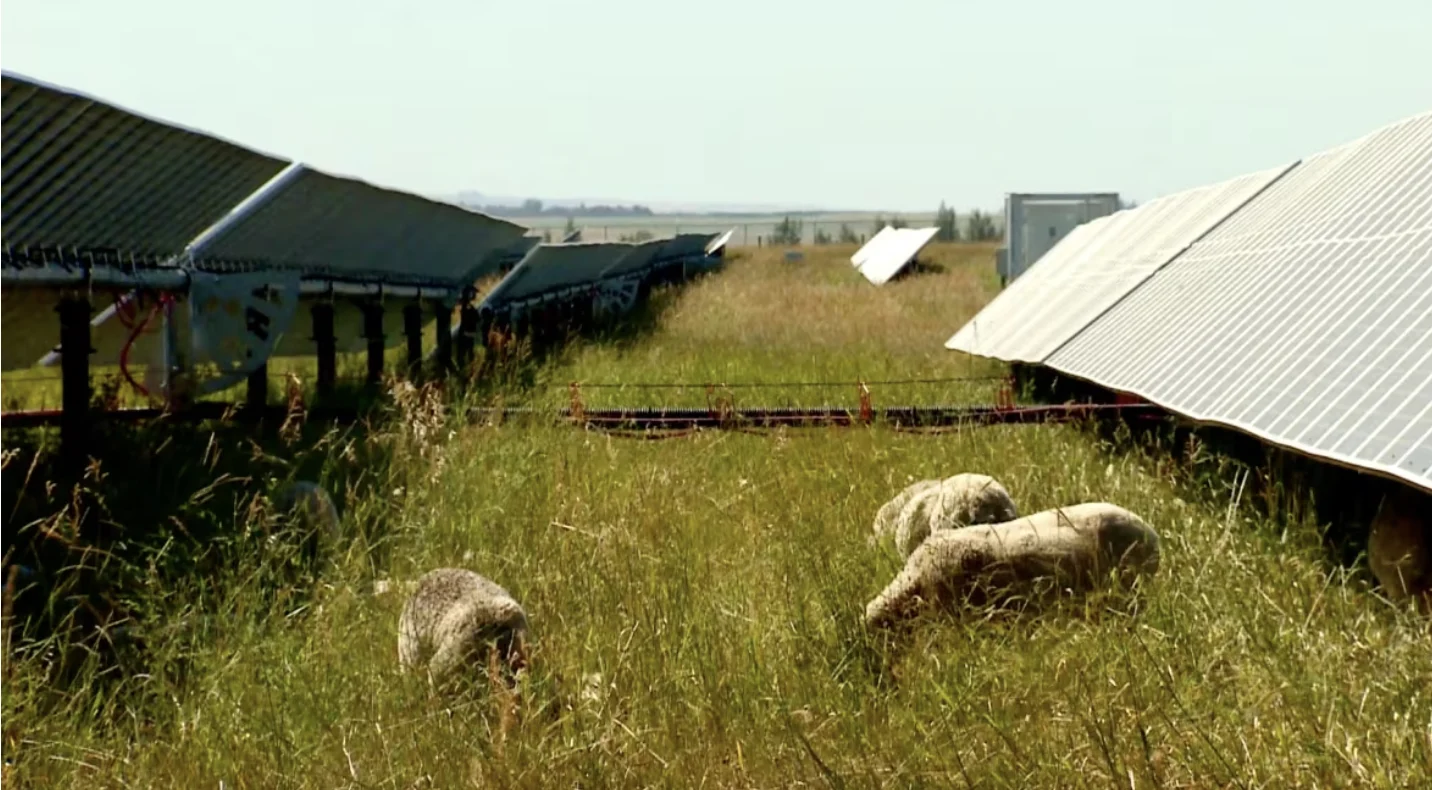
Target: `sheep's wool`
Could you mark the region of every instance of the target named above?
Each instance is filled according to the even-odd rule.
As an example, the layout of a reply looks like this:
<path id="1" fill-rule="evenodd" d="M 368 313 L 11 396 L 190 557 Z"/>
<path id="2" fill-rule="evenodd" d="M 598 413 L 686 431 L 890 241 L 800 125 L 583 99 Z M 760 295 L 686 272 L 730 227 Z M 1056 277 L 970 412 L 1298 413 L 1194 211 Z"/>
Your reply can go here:
<path id="1" fill-rule="evenodd" d="M 1033 591 L 1036 580 L 1052 581 L 1058 589 L 1087 590 L 1108 580 L 1111 570 L 1118 570 L 1122 582 L 1158 571 L 1160 541 L 1157 533 L 1133 513 L 1110 503 L 1083 503 L 1001 523 L 940 530 L 930 535 L 909 557 L 903 570 L 866 608 L 867 625 L 880 625 L 912 613 L 920 602 L 940 604 L 960 600 L 973 602 Z"/>
<path id="2" fill-rule="evenodd" d="M 905 488 L 878 510 L 874 521 L 872 542 L 894 534 L 905 507 L 916 497 L 938 486 L 942 481 L 931 479 L 916 482 Z"/>
<path id="3" fill-rule="evenodd" d="M 983 474 L 964 473 L 952 476 L 913 495 L 905 505 L 896 521 L 895 546 L 903 558 L 908 558 L 932 533 L 971 525 L 1001 523 L 1017 518 L 1017 509 L 1008 491 L 995 479 Z"/>
<path id="4" fill-rule="evenodd" d="M 490 646 L 496 646 L 505 664 L 511 665 L 521 655 L 528 625 L 524 610 L 504 588 L 476 573 L 465 569 L 444 568 L 431 571 L 419 579 L 401 614 L 398 632 L 399 665 L 410 669 L 426 665 L 434 681 L 445 682 L 480 668 Z"/>

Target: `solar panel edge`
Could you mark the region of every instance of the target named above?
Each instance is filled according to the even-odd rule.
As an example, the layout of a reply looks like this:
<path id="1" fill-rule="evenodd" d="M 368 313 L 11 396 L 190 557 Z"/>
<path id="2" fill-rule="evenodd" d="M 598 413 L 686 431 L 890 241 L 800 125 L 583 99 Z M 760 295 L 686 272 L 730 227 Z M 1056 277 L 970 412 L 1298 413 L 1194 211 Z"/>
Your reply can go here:
<path id="1" fill-rule="evenodd" d="M 1170 405 L 1162 399 L 1136 387 L 1123 386 L 1114 390 L 1118 392 L 1136 397 L 1198 423 L 1229 428 L 1249 434 L 1275 445 L 1307 455 L 1330 461 L 1357 471 L 1372 471 L 1410 483 L 1432 493 L 1432 475 L 1419 473 L 1380 463 L 1376 463 L 1306 445 L 1297 441 L 1274 435 L 1257 427 L 1218 417 L 1189 412 Z M 1108 385 L 1087 378 L 1073 371 L 1046 363 L 1045 365 L 1073 378 L 1100 386 Z"/>

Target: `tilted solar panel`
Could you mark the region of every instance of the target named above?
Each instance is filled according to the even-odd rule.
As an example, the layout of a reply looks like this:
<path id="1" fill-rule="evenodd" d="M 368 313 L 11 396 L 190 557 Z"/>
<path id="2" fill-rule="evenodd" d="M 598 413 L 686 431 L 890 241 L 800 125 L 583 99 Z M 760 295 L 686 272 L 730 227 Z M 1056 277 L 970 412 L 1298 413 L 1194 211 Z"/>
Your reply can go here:
<path id="1" fill-rule="evenodd" d="M 234 222 L 207 235 L 195 263 L 247 261 L 298 269 L 310 274 L 365 281 L 462 286 L 498 269 L 505 251 L 520 243 L 526 230 L 521 226 L 458 206 L 303 167 L 303 171 Z"/>
<path id="2" fill-rule="evenodd" d="M 523 300 L 561 289 L 586 285 L 595 285 L 605 270 L 635 248 L 631 243 L 607 243 L 545 244 L 536 247 L 484 298 L 484 305 L 494 307 L 503 303 Z"/>
<path id="3" fill-rule="evenodd" d="M 689 258 L 705 256 L 707 245 L 719 235 L 714 233 L 692 233 L 677 234 L 667 241 L 658 253 L 657 262 L 663 262 L 683 260 Z"/>
<path id="4" fill-rule="evenodd" d="M 879 244 L 870 249 L 858 267 L 860 272 L 873 284 L 880 285 L 888 282 L 909 266 L 916 256 L 934 237 L 938 232 L 938 228 L 931 227 L 922 229 L 903 228 L 894 230 L 882 236 Z"/>
<path id="5" fill-rule="evenodd" d="M 850 261 L 855 268 L 859 269 L 870 255 L 881 248 L 889 236 L 894 233 L 896 229 L 889 225 L 885 225 L 878 231 L 852 255 Z"/>
<path id="6" fill-rule="evenodd" d="M 1305 160 L 1049 357 L 1048 366 L 1110 388 L 1133 393 L 1193 418 L 1236 427 L 1282 445 L 1353 466 L 1377 470 L 1432 489 L 1432 113 L 1426 113 Z"/>
<path id="7" fill-rule="evenodd" d="M 155 120 L 88 96 L 6 71 L 0 78 L 0 105 L 3 109 L 3 177 L 0 181 L 3 204 L 3 239 L 13 263 L 21 249 L 58 247 L 81 254 L 101 252 L 155 262 L 181 253 L 189 241 L 285 168 L 285 161 L 194 130 Z"/>
<path id="8" fill-rule="evenodd" d="M 1288 165 L 1180 192 L 1079 225 L 945 343 L 949 349 L 1011 361 L 1038 363 L 1168 262 L 1288 170 Z"/>
<path id="9" fill-rule="evenodd" d="M 601 278 L 618 277 L 642 271 L 654 265 L 661 258 L 663 250 L 674 240 L 672 238 L 650 240 L 639 244 L 632 248 L 600 273 Z"/>

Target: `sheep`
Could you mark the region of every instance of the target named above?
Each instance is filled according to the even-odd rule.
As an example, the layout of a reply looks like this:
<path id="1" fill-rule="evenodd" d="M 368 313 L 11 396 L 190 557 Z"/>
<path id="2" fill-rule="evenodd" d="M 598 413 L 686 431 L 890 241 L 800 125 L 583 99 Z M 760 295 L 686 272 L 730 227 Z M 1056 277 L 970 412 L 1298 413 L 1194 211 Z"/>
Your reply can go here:
<path id="1" fill-rule="evenodd" d="M 872 530 L 873 534 L 869 540 L 872 545 L 882 539 L 895 534 L 902 512 L 910 501 L 939 485 L 941 481 L 933 478 L 916 482 L 907 487 L 886 503 L 877 511 Z"/>
<path id="2" fill-rule="evenodd" d="M 326 538 L 336 540 L 340 531 L 338 512 L 331 497 L 323 487 L 316 483 L 305 480 L 298 480 L 287 485 L 277 495 L 275 504 L 279 512 L 294 519 L 299 524 Z"/>
<path id="3" fill-rule="evenodd" d="M 1412 598 L 1423 613 L 1432 613 L 1432 548 L 1428 544 L 1432 537 L 1432 497 L 1405 489 L 1400 489 L 1384 499 L 1370 527 L 1367 552 L 1370 569 L 1389 599 L 1399 602 Z"/>
<path id="4" fill-rule="evenodd" d="M 493 674 L 500 672 L 512 683 L 526 667 L 528 623 L 525 611 L 503 587 L 472 571 L 459 568 L 440 568 L 428 572 L 418 579 L 401 612 L 398 629 L 398 654 L 400 666 L 408 670 L 426 666 L 430 680 L 436 685 L 446 686 L 467 679 L 467 673 L 485 658 Z"/>
<path id="5" fill-rule="evenodd" d="M 976 524 L 998 523 L 1018 518 L 1018 511 L 1008 491 L 995 479 L 987 475 L 963 472 L 938 481 L 922 481 L 907 488 L 877 514 L 877 537 L 881 535 L 881 515 L 887 515 L 903 499 L 895 517 L 886 523 L 892 522 L 896 548 L 902 559 L 906 559 L 933 532 Z"/>
<path id="6" fill-rule="evenodd" d="M 1019 593 L 1032 593 L 1033 581 L 1046 580 L 1077 592 L 1089 590 L 1106 581 L 1109 570 L 1118 569 L 1122 583 L 1158 571 L 1160 537 L 1140 517 L 1111 503 L 1093 502 L 1039 512 L 1024 518 L 1001 523 L 940 530 L 930 535 L 909 557 L 901 573 L 866 607 L 864 621 L 867 627 L 882 627 L 913 614 L 922 602 L 943 605 L 958 602 L 979 605 Z"/>

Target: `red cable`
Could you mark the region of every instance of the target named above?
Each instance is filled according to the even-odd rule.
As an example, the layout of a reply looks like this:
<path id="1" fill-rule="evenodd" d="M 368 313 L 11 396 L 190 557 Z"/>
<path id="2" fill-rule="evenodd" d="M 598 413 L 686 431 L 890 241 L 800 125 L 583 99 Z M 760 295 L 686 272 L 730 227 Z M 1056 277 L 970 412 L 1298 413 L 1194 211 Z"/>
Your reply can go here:
<path id="1" fill-rule="evenodd" d="M 154 319 L 161 309 L 171 310 L 174 300 L 171 294 L 161 294 L 158 301 L 142 322 L 134 326 L 125 344 L 122 348 L 119 357 L 119 364 L 122 375 L 129 384 L 143 396 L 147 398 L 151 396 L 149 390 L 134 379 L 128 368 L 128 357 L 134 343 Z"/>

